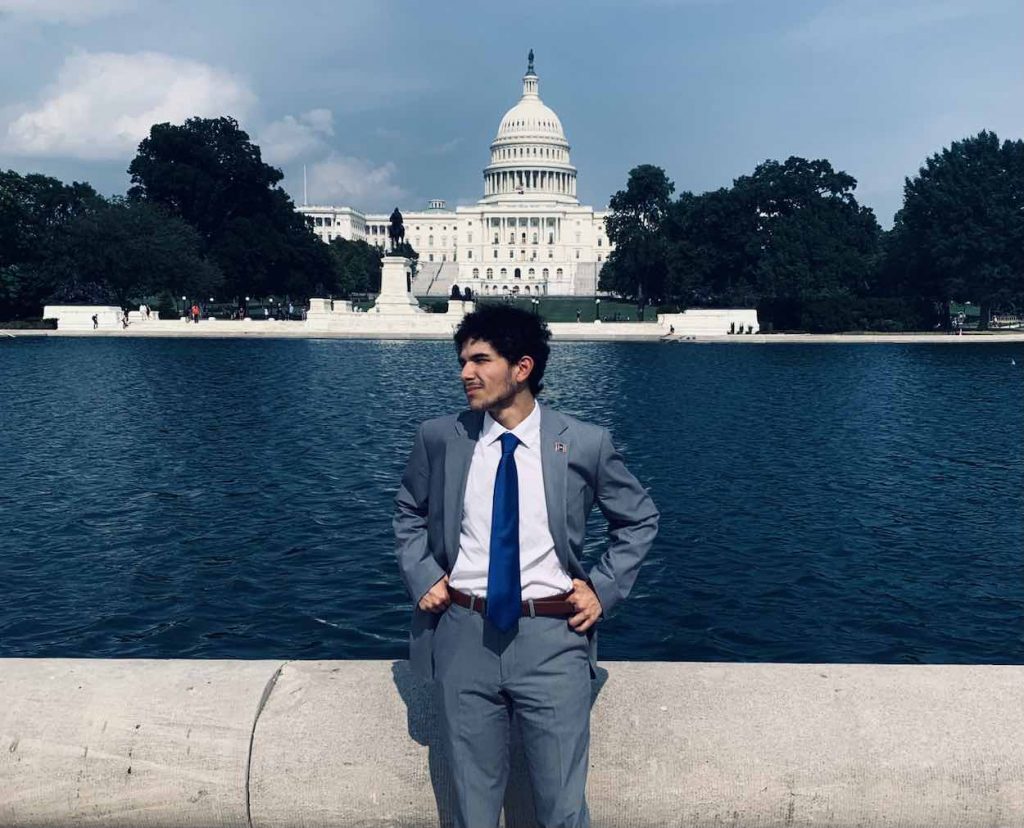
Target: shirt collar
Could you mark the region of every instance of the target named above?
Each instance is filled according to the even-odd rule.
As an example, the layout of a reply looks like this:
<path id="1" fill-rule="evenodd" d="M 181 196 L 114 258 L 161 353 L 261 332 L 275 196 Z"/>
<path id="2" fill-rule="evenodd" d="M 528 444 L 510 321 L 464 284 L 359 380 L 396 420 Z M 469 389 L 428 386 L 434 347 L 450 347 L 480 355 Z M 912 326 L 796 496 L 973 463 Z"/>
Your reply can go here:
<path id="1" fill-rule="evenodd" d="M 534 400 L 534 407 L 530 414 L 513 429 L 509 430 L 493 419 L 489 412 L 485 413 L 481 436 L 481 440 L 488 445 L 498 440 L 505 433 L 509 431 L 516 436 L 524 447 L 528 448 L 539 443 L 540 423 L 540 408 L 538 403 Z"/>

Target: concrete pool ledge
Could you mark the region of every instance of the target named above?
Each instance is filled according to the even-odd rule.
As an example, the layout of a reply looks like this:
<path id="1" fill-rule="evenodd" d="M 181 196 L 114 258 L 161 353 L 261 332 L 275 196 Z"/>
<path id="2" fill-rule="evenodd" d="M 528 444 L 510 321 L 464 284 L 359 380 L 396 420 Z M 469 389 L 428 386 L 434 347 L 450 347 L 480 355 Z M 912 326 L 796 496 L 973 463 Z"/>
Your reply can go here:
<path id="1" fill-rule="evenodd" d="M 943 333 L 752 334 L 670 334 L 667 327 L 652 323 L 555 323 L 549 323 L 553 341 L 572 342 L 646 342 L 666 344 L 790 345 L 795 344 L 931 344 L 956 345 L 1024 343 L 1024 332 L 1001 331 L 954 336 Z M 299 322 L 278 322 L 272 321 L 247 324 L 227 321 L 203 322 L 197 325 L 182 323 L 165 327 L 149 326 L 131 326 L 127 329 L 72 330 L 28 329 L 0 329 L 0 340 L 30 337 L 123 339 L 187 339 L 210 340 L 238 339 L 259 340 L 275 339 L 314 340 L 320 339 L 410 341 L 421 340 L 450 342 L 452 333 L 448 328 L 433 330 L 378 330 L 368 327 L 364 330 L 309 330 Z"/>
<path id="2" fill-rule="evenodd" d="M 80 824 L 130 826 L 420 826 L 449 824 L 451 790 L 427 687 L 411 677 L 405 661 L 245 661 L 0 659 L 0 825 L 10 828 Z M 839 826 L 928 828 L 1024 825 L 1024 666 L 982 666 L 606 662 L 595 685 L 589 799 L 595 826 Z M 508 825 L 530 825 L 528 783 L 517 751 L 507 805 Z"/>

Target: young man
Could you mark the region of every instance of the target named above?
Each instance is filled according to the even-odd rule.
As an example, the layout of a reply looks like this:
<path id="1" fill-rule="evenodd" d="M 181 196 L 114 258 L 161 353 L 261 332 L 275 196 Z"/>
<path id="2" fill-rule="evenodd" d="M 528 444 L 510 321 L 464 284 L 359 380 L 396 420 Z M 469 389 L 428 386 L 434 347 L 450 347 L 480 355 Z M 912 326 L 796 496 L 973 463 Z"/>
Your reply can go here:
<path id="1" fill-rule="evenodd" d="M 509 770 L 509 728 L 512 715 L 520 722 L 539 824 L 545 828 L 589 826 L 585 794 L 589 741 L 590 686 L 596 655 L 596 623 L 627 596 L 657 532 L 658 512 L 646 491 L 628 471 L 605 430 L 558 413 L 536 403 L 549 353 L 547 326 L 538 316 L 504 305 L 487 305 L 465 317 L 454 335 L 469 411 L 424 422 L 419 428 L 397 497 L 394 524 L 400 572 L 415 604 L 409 661 L 420 676 L 437 681 L 441 724 L 452 767 L 456 799 L 456 824 L 465 828 L 491 828 L 497 825 Z M 588 573 L 580 563 L 587 515 L 595 501 L 609 522 L 609 547 Z"/>

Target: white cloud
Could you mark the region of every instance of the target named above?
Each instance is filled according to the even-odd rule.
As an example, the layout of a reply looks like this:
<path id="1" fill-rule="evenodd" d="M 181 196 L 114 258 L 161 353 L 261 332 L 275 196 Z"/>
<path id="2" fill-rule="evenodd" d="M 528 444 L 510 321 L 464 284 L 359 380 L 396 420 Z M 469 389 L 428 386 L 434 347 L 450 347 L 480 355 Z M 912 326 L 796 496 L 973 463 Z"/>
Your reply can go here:
<path id="1" fill-rule="evenodd" d="M 324 139 L 334 135 L 332 111 L 325 109 L 315 109 L 295 117 L 290 115 L 270 124 L 262 130 L 257 141 L 260 147 L 263 158 L 269 163 L 280 165 L 299 158 L 325 154 L 328 146 Z"/>
<path id="2" fill-rule="evenodd" d="M 0 0 L 0 16 L 5 15 L 20 19 L 36 20 L 46 23 L 79 23 L 129 10 L 136 6 L 136 0 Z"/>
<path id="3" fill-rule="evenodd" d="M 360 209 L 383 209 L 409 200 L 409 193 L 394 182 L 398 168 L 391 162 L 376 166 L 372 162 L 357 158 L 332 154 L 326 159 L 311 166 L 308 170 L 309 199 L 311 203 L 328 203 L 348 205 Z"/>
<path id="4" fill-rule="evenodd" d="M 79 52 L 67 58 L 58 73 L 57 81 L 45 93 L 44 100 L 24 111 L 8 125 L 2 148 L 14 154 L 33 156 L 55 156 L 97 160 L 124 158 L 132 153 L 153 124 L 164 122 L 179 123 L 192 116 L 211 117 L 230 115 L 240 120 L 247 114 L 255 98 L 246 85 L 231 74 L 200 62 L 152 52 L 130 54 Z"/>

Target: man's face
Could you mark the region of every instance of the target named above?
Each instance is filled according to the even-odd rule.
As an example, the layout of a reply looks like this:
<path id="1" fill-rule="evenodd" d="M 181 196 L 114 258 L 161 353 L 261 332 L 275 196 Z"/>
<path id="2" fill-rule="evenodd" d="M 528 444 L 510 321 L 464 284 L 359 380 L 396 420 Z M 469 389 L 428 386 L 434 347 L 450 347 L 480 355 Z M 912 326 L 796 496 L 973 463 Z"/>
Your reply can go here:
<path id="1" fill-rule="evenodd" d="M 461 377 L 469 406 L 473 410 L 488 410 L 509 404 L 517 393 L 516 376 L 518 368 L 496 352 L 490 343 L 483 340 L 467 340 L 460 353 Z"/>

